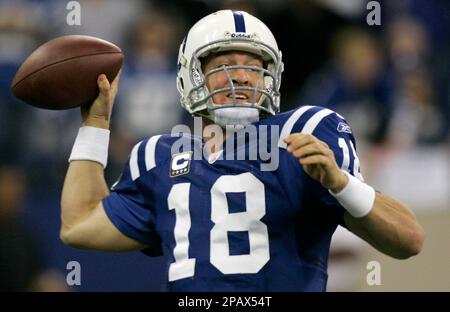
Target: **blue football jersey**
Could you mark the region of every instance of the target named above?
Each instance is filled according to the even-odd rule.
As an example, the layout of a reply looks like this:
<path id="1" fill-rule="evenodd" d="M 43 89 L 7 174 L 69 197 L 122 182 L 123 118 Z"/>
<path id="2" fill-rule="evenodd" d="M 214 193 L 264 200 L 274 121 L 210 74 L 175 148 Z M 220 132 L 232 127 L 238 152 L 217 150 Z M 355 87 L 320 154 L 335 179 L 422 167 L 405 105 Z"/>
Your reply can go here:
<path id="1" fill-rule="evenodd" d="M 133 148 L 122 175 L 103 202 L 106 213 L 113 223 L 123 234 L 147 245 L 146 254 L 156 256 L 164 253 L 168 255 L 168 291 L 326 291 L 328 253 L 331 237 L 338 224 L 342 223 L 344 210 L 330 193 L 305 173 L 297 158 L 288 153 L 283 139 L 292 133 L 301 132 L 310 133 L 327 143 L 334 152 L 338 166 L 361 179 L 352 130 L 341 116 L 331 110 L 315 106 L 303 106 L 297 109 L 262 120 L 254 124 L 257 130 L 268 129 L 269 133 L 253 141 L 245 130 L 239 131 L 225 141 L 224 145 L 231 139 L 244 143 L 208 157 L 197 157 L 204 147 L 203 138 L 192 135 L 178 134 L 154 136 L 140 142 Z M 254 157 L 249 157 L 255 148 L 260 150 L 264 143 L 277 158 L 275 169 L 262 170 L 271 160 L 258 154 Z"/>

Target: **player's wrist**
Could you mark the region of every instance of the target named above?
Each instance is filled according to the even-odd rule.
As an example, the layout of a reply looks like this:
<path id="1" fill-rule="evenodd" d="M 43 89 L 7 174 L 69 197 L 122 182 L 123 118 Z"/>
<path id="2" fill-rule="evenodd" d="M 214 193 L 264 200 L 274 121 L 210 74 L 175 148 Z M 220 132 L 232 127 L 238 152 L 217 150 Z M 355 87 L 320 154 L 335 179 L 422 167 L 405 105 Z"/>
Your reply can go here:
<path id="1" fill-rule="evenodd" d="M 329 191 L 338 201 L 352 216 L 356 218 L 360 218 L 365 216 L 369 214 L 373 207 L 375 199 L 375 191 L 372 187 L 353 176 L 345 171 L 341 171 L 348 177 L 348 181 L 344 188 L 343 188 L 338 192 L 336 193 L 329 189 Z"/>
<path id="2" fill-rule="evenodd" d="M 108 129 L 86 125 L 80 128 L 69 158 L 69 162 L 76 160 L 84 160 L 93 161 L 101 164 L 105 169 L 107 164 L 108 151 L 110 132 Z"/>
<path id="3" fill-rule="evenodd" d="M 333 185 L 329 187 L 329 190 L 335 194 L 340 192 L 348 185 L 349 179 L 347 175 L 341 170 L 339 170 L 338 177 Z"/>
<path id="4" fill-rule="evenodd" d="M 100 116 L 88 116 L 83 122 L 83 126 L 87 126 L 92 127 L 104 129 L 109 129 L 110 125 L 109 120 L 109 118 Z"/>

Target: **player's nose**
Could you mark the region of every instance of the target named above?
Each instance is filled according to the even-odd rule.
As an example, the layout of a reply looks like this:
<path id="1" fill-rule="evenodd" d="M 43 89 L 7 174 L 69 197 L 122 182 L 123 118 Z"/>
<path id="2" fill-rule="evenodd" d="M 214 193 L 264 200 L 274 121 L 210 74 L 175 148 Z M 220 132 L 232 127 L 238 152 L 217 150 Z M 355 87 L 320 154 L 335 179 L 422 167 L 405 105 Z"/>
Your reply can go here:
<path id="1" fill-rule="evenodd" d="M 240 68 L 241 69 L 235 69 L 230 72 L 231 78 L 234 85 L 246 86 L 250 84 L 249 76 L 248 74 L 248 70 Z"/>

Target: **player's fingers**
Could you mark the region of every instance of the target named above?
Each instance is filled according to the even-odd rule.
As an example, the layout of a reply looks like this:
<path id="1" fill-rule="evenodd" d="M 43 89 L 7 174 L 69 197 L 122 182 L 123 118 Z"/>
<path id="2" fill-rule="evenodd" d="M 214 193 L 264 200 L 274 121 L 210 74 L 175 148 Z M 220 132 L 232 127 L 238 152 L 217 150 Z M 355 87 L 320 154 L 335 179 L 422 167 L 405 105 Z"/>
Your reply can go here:
<path id="1" fill-rule="evenodd" d="M 121 72 L 121 68 L 113 81 L 111 85 L 112 85 L 113 89 L 115 87 L 117 88 L 119 80 L 120 80 Z"/>
<path id="2" fill-rule="evenodd" d="M 118 73 L 112 83 L 111 86 L 112 91 L 114 96 L 117 94 L 119 81 L 120 80 L 121 70 L 121 68 Z"/>
<path id="3" fill-rule="evenodd" d="M 312 142 L 299 148 L 294 150 L 292 153 L 295 157 L 299 158 L 315 154 L 327 155 L 326 150 L 322 145 L 317 142 Z"/>
<path id="4" fill-rule="evenodd" d="M 288 142 L 288 149 L 287 147 L 288 152 L 290 152 L 301 147 L 302 146 L 309 144 L 315 141 L 316 140 L 314 136 L 306 134 L 298 133 L 296 134 L 290 135 L 290 136 L 286 138 Z"/>
<path id="5" fill-rule="evenodd" d="M 100 94 L 98 95 L 103 96 L 109 96 L 110 85 L 106 75 L 102 74 L 98 76 L 98 78 L 97 83 L 99 88 Z"/>
<path id="6" fill-rule="evenodd" d="M 295 134 L 291 134 L 285 138 L 284 137 L 284 141 L 286 144 L 290 144 L 290 143 L 301 135 L 301 133 L 293 133 Z"/>
<path id="7" fill-rule="evenodd" d="M 334 153 L 333 152 L 329 147 L 329 145 L 325 142 L 318 139 L 317 138 L 314 142 L 318 144 L 322 154 L 323 154 L 330 157 L 334 157 Z"/>
<path id="8" fill-rule="evenodd" d="M 303 165 L 319 165 L 328 166 L 329 162 L 329 158 L 323 155 L 321 155 L 315 154 L 317 155 L 312 155 L 305 157 L 299 159 L 300 164 Z"/>
<path id="9" fill-rule="evenodd" d="M 318 142 L 319 143 L 326 148 L 329 149 L 329 145 L 325 142 L 320 140 L 317 140 Z"/>

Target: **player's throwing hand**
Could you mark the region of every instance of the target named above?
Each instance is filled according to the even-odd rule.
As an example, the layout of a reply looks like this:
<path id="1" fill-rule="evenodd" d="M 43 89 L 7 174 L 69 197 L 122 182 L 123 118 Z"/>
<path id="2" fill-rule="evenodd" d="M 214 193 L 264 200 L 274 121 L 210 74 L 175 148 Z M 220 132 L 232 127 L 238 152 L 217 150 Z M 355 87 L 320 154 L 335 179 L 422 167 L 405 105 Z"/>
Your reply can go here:
<path id="1" fill-rule="evenodd" d="M 116 97 L 121 72 L 119 72 L 113 82 L 110 84 L 106 76 L 107 75 L 102 74 L 98 76 L 97 82 L 99 90 L 99 94 L 92 104 L 85 105 L 81 106 L 81 113 L 84 126 L 91 126 L 108 129 L 115 97 Z"/>
<path id="2" fill-rule="evenodd" d="M 311 134 L 299 133 L 294 133 L 285 138 L 284 141 L 288 146 L 287 151 L 291 153 L 294 157 L 298 158 L 300 163 L 307 174 L 314 179 L 320 182 L 323 187 L 337 193 L 343 189 L 348 182 L 348 178 L 339 168 L 336 162 L 333 152 L 326 143 L 320 140 Z"/>

